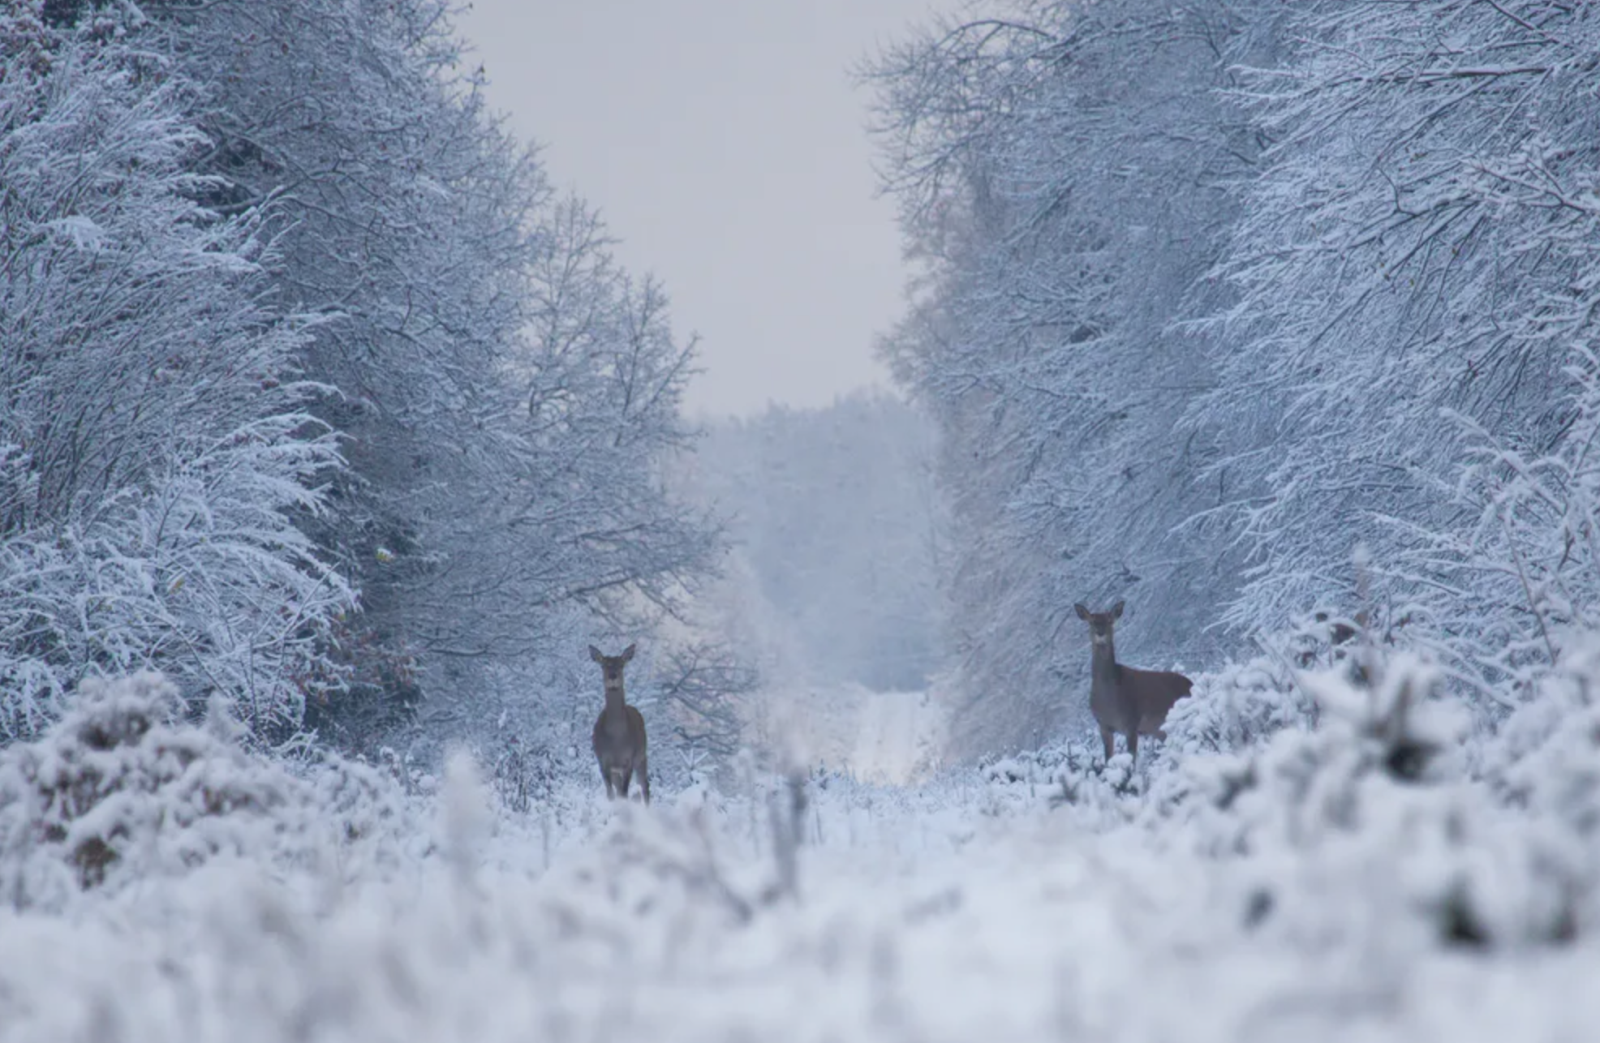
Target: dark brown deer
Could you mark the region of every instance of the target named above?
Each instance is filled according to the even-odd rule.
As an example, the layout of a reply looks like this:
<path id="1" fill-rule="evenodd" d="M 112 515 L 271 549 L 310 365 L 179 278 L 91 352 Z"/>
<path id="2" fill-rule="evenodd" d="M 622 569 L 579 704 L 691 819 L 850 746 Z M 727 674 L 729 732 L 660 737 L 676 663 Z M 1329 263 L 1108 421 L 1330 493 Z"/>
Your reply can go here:
<path id="1" fill-rule="evenodd" d="M 626 704 L 624 694 L 624 667 L 635 654 L 636 646 L 630 644 L 619 656 L 605 656 L 594 645 L 589 646 L 590 656 L 602 667 L 605 704 L 592 733 L 592 745 L 605 785 L 608 798 L 627 798 L 631 779 L 637 773 L 645 804 L 651 802 L 647 758 L 647 738 L 643 716 L 637 708 Z"/>
<path id="2" fill-rule="evenodd" d="M 1092 612 L 1080 602 L 1074 606 L 1078 616 L 1088 623 L 1091 642 L 1091 680 L 1090 707 L 1099 726 L 1107 763 L 1113 755 L 1115 734 L 1124 733 L 1128 750 L 1136 765 L 1139 734 L 1165 739 L 1163 726 L 1170 707 L 1190 693 L 1192 681 L 1180 673 L 1131 668 L 1115 662 L 1114 626 L 1125 605 L 1119 599 L 1108 612 Z"/>

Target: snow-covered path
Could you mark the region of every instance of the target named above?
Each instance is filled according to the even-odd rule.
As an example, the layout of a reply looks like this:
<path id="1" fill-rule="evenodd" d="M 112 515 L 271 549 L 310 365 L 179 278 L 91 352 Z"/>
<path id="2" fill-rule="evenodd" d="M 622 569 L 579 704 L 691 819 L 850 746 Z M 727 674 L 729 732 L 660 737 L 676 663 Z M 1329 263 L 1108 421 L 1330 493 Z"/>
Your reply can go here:
<path id="1" fill-rule="evenodd" d="M 763 700 L 763 741 L 772 748 L 782 748 L 800 763 L 809 766 L 822 765 L 864 781 L 895 786 L 913 784 L 940 765 L 946 738 L 946 717 L 937 700 L 929 692 L 877 692 L 855 684 L 829 687 L 793 689 L 767 692 Z"/>
<path id="2" fill-rule="evenodd" d="M 910 784 L 929 767 L 937 764 L 944 739 L 944 717 L 927 692 L 882 692 L 868 694 L 859 701 L 855 727 L 857 739 L 847 767 L 856 777 L 869 781 L 898 785 Z"/>

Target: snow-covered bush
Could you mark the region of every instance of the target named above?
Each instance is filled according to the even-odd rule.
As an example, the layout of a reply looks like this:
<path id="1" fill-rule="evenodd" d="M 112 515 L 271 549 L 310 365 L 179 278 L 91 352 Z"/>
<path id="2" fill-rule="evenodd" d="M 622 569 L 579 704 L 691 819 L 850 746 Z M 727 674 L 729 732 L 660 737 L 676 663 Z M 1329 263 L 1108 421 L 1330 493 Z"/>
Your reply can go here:
<path id="1" fill-rule="evenodd" d="M 193 161 L 212 144 L 184 114 L 193 86 L 145 50 L 145 38 L 98 22 L 77 32 L 46 29 L 34 3 L 0 14 L 0 396 L 0 743 L 36 735 L 56 716 L 78 677 L 160 667 L 196 706 L 215 691 L 261 736 L 297 725 L 307 693 L 339 685 L 324 639 L 335 618 L 352 606 L 352 593 L 297 526 L 320 511 L 319 483 L 341 467 L 333 440 L 304 410 L 318 389 L 297 380 L 308 322 L 267 299 L 271 272 L 279 261 L 265 224 L 270 206 L 232 218 L 200 205 L 216 182 L 192 173 Z"/>
<path id="2" fill-rule="evenodd" d="M 1497 802 L 1494 790 L 1470 776 L 1473 759 L 1462 745 L 1473 732 L 1470 712 L 1455 698 L 1444 694 L 1443 671 L 1412 654 L 1396 653 L 1374 661 L 1371 684 L 1358 684 L 1337 667 L 1298 675 L 1320 705 L 1320 724 L 1312 731 L 1288 728 L 1241 752 L 1194 756 L 1155 781 L 1142 819 L 1161 841 L 1234 863 L 1225 885 L 1248 930 L 1273 930 L 1299 943 L 1324 944 L 1372 933 L 1408 938 L 1403 944 L 1519 945 L 1566 941 L 1592 914 L 1599 879 L 1594 855 L 1558 817 Z M 1528 783 L 1528 794 L 1568 794 L 1582 770 L 1551 786 L 1546 780 Z M 1508 766 L 1502 793 L 1517 773 Z M 1545 728 L 1551 738 L 1564 729 Z"/>
<path id="3" fill-rule="evenodd" d="M 210 716 L 201 724 L 182 722 L 176 686 L 158 674 L 144 673 L 114 680 L 89 679 L 81 684 L 64 717 L 35 742 L 15 744 L 0 754 L 0 894 L 14 906 L 59 905 L 77 891 L 187 872 L 218 856 L 234 855 L 269 864 L 307 864 L 336 848 L 348 863 L 352 846 L 364 846 L 369 856 L 392 844 L 403 812 L 396 793 L 376 772 L 335 760 L 296 774 L 277 762 L 246 751 L 239 743 L 241 729 L 222 700 L 213 700 Z"/>
<path id="4" fill-rule="evenodd" d="M 595 784 L 571 796 L 576 814 L 543 839 L 539 802 L 524 816 L 493 808 L 484 780 L 459 758 L 446 770 L 436 823 L 405 852 L 402 873 L 363 866 L 356 887 L 322 887 L 327 863 L 213 857 L 178 876 L 149 872 L 136 887 L 118 887 L 120 862 L 97 893 L 64 911 L 0 906 L 0 1010 L 8 1041 L 90 1037 L 102 1022 L 133 1038 L 264 1041 L 300 1035 L 366 1039 L 520 1040 L 544 1030 L 562 1038 L 665 1030 L 669 1039 L 982 1038 L 985 1031 L 1016 1039 L 1182 1039 L 1184 1023 L 1205 1024 L 1202 1039 L 1289 1038 L 1280 1023 L 1331 1039 L 1360 1017 L 1364 1039 L 1488 1038 L 1458 1027 L 1516 1025 L 1532 1038 L 1553 1038 L 1549 1024 L 1592 1025 L 1596 1006 L 1576 984 L 1593 977 L 1594 854 L 1540 799 L 1507 808 L 1467 772 L 1449 702 L 1434 699 L 1439 672 L 1402 657 L 1384 663 L 1371 693 L 1337 672 L 1300 679 L 1322 702 L 1317 729 L 1284 728 L 1241 751 L 1153 759 L 1145 793 L 1067 804 L 994 805 L 996 789 L 1025 790 L 962 768 L 907 790 L 821 773 L 804 780 L 801 829 L 795 829 L 792 777 L 765 774 L 741 795 L 708 790 L 665 796 L 650 807 L 604 802 Z M 1574 662 L 1568 703 L 1546 718 L 1520 714 L 1505 756 L 1561 790 L 1552 750 L 1581 733 L 1583 671 Z M 991 765 L 996 779 L 1026 775 L 1025 764 L 1067 760 L 1058 752 Z M 1189 778 L 1185 801 L 1165 801 L 1163 786 Z M 1212 785 L 1237 768 L 1231 803 Z"/>
<path id="5" fill-rule="evenodd" d="M 721 847 L 706 807 L 645 817 L 630 806 L 580 857 L 560 870 L 565 881 L 563 906 L 574 931 L 627 938 L 637 920 L 662 918 L 712 928 L 744 924 L 780 896 L 772 862 L 742 858 Z M 691 938 L 681 937 L 674 944 L 692 944 Z"/>
<path id="6" fill-rule="evenodd" d="M 1476 770 L 1496 797 L 1509 807 L 1533 815 L 1548 815 L 1587 843 L 1600 848 L 1600 640 L 1591 634 L 1587 641 L 1571 648 L 1556 671 L 1542 681 L 1537 695 L 1511 714 L 1489 742 L 1481 743 Z"/>
<path id="7" fill-rule="evenodd" d="M 1105 763 L 1098 736 L 1073 738 L 1044 748 L 982 759 L 976 767 L 981 796 L 978 811 L 990 818 L 1024 816 L 1045 808 L 1071 807 L 1079 820 L 1103 829 L 1132 819 L 1137 813 L 1152 765 L 1152 756 L 1142 745 L 1138 769 L 1124 750 Z"/>
<path id="8" fill-rule="evenodd" d="M 1167 741 L 1159 750 L 1169 759 L 1203 753 L 1223 753 L 1246 749 L 1285 729 L 1311 729 L 1318 723 L 1318 704 L 1296 680 L 1289 662 L 1281 652 L 1257 657 L 1245 662 L 1229 662 L 1215 672 L 1196 676 L 1191 694 L 1173 705 L 1166 722 Z M 1295 634 L 1282 642 L 1300 647 Z"/>
<path id="9" fill-rule="evenodd" d="M 1034 750 L 1025 750 L 1001 756 L 983 758 L 976 766 L 976 772 L 985 783 L 992 785 L 1035 785 L 1049 782 L 1064 775 L 1077 775 L 1091 769 L 1101 757 L 1098 749 L 1086 738 L 1079 738 Z"/>

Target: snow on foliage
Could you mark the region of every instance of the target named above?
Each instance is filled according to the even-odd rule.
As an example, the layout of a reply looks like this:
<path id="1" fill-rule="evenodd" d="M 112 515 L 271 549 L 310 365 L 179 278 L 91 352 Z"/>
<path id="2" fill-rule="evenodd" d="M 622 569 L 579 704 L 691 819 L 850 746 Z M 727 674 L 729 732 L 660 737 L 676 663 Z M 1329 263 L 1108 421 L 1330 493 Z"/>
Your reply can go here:
<path id="1" fill-rule="evenodd" d="M 934 262 L 888 354 L 937 425 L 946 611 L 962 696 L 951 730 L 965 756 L 1071 731 L 1083 645 L 1061 639 L 1064 606 L 1098 594 L 1130 595 L 1129 661 L 1219 648 L 1206 634 L 1228 599 L 1261 648 L 1202 674 L 1139 759 L 1100 756 L 1083 738 L 943 771 L 913 790 L 735 756 L 715 778 L 697 761 L 649 807 L 605 802 L 580 747 L 595 708 L 569 651 L 676 611 L 717 544 L 705 521 L 665 492 L 662 466 L 691 439 L 676 408 L 693 352 L 672 335 L 662 291 L 619 270 L 594 210 L 553 196 L 538 165 L 487 116 L 439 1 L 108 5 L 28 2 L 0 20 L 0 740 L 0 1039 L 787 1039 L 1587 1039 L 1600 1021 L 1600 644 L 1594 639 L 1596 367 L 1594 19 L 1579 5 L 1451 0 L 1074 4 L 1014 0 L 924 34 L 877 66 L 892 176 L 915 255 Z M 351 682 L 371 700 L 321 714 L 353 746 L 393 731 L 376 768 L 264 743 L 301 723 L 302 698 Z M 683 710 L 727 663 L 664 652 Z M 1373 545 L 1351 585 L 1337 569 L 1357 537 Z M 501 744 L 482 767 L 447 740 Z M 425 674 L 438 698 L 401 731 Z M 359 618 L 349 590 L 330 560 L 362 581 Z"/>
<path id="2" fill-rule="evenodd" d="M 1153 793 L 1148 815 L 1190 823 L 1185 842 L 1200 842 L 1204 852 L 1239 862 L 1247 925 L 1282 933 L 1299 944 L 1318 944 L 1381 929 L 1408 945 L 1519 946 L 1566 943 L 1594 916 L 1599 885 L 1592 842 L 1548 817 L 1496 798 L 1492 784 L 1473 775 L 1462 743 L 1472 732 L 1470 716 L 1456 700 L 1443 696 L 1440 671 L 1409 655 L 1395 655 L 1376 668 L 1372 686 L 1353 686 L 1341 671 L 1302 675 L 1323 708 L 1321 725 L 1313 731 L 1284 730 L 1240 754 L 1182 761 Z"/>
<path id="3" fill-rule="evenodd" d="M 390 808 L 409 839 L 389 845 L 390 860 L 356 857 L 368 841 L 343 825 L 350 802 L 238 747 L 222 727 L 161 721 L 172 690 L 150 676 L 93 687 L 56 732 L 7 759 L 3 866 L 15 876 L 14 820 L 63 821 L 14 798 L 20 765 L 53 765 L 51 778 L 121 778 L 134 799 L 100 821 L 125 825 L 127 842 L 100 886 L 81 890 L 66 848 L 37 843 L 32 858 L 54 860 L 65 880 L 54 901 L 0 908 L 0 1010 L 8 1042 L 119 1032 L 126 1038 L 488 1040 L 649 1033 L 661 1039 L 964 1039 L 998 1031 L 1013 1039 L 1141 1039 L 1340 1038 L 1358 1023 L 1364 1039 L 1495 1038 L 1509 1024 L 1524 1038 L 1559 1038 L 1600 1015 L 1591 991 L 1573 987 L 1598 969 L 1594 792 L 1577 781 L 1593 758 L 1592 658 L 1552 680 L 1503 738 L 1483 739 L 1482 776 L 1462 744 L 1466 718 L 1438 698 L 1438 670 L 1400 654 L 1373 664 L 1374 686 L 1353 685 L 1343 667 L 1296 675 L 1322 707 L 1318 725 L 1254 735 L 1230 750 L 1175 755 L 1170 743 L 1140 778 L 1060 757 L 1081 799 L 1009 801 L 1003 772 L 953 771 L 914 790 L 874 787 L 835 775 L 752 778 L 740 793 L 694 787 L 644 806 L 603 802 L 597 781 L 518 815 L 497 802 L 469 760 L 451 757 L 438 796 L 406 798 L 377 786 L 362 806 Z M 324 838 L 319 857 L 302 857 L 310 833 Z M 232 795 L 225 812 L 206 793 Z"/>
<path id="4" fill-rule="evenodd" d="M 1267 146 L 1258 170 L 1239 184 L 1246 203 L 1214 275 L 1234 285 L 1239 300 L 1211 317 L 1230 334 L 1217 341 L 1215 386 L 1197 404 L 1197 414 L 1228 422 L 1236 437 L 1209 473 L 1242 489 L 1232 509 L 1256 560 L 1228 620 L 1268 629 L 1332 590 L 1327 569 L 1359 540 L 1372 549 L 1372 594 L 1433 644 L 1475 699 L 1493 701 L 1500 675 L 1530 681 L 1529 664 L 1551 656 L 1531 617 L 1560 610 L 1527 556 L 1570 577 L 1588 570 L 1582 557 L 1566 562 L 1550 540 L 1593 523 L 1572 513 L 1566 526 L 1546 524 L 1583 500 L 1560 466 L 1587 457 L 1593 420 L 1575 420 L 1565 372 L 1589 364 L 1597 314 L 1597 109 L 1589 73 L 1600 53 L 1600 30 L 1587 7 L 1526 0 L 1487 3 L 1319 0 L 1286 8 L 1268 25 L 1283 45 L 1246 72 L 1237 96 Z M 1593 577 L 1569 592 L 1592 597 Z M 1542 531 L 1521 547 L 1530 520 Z"/>
<path id="5" fill-rule="evenodd" d="M 1600 533 L 1600 463 L 1594 454 L 1600 439 L 1600 362 L 1588 346 L 1580 345 L 1566 351 L 1565 384 L 1548 405 L 1561 416 L 1565 435 L 1546 448 L 1525 445 L 1463 415 L 1452 415 L 1464 439 L 1461 462 L 1447 484 L 1449 501 L 1467 522 L 1451 526 L 1423 526 L 1387 519 L 1408 544 L 1384 571 L 1406 591 L 1390 614 L 1404 616 L 1409 643 L 1429 649 L 1450 667 L 1463 692 L 1477 704 L 1503 713 L 1514 708 L 1571 652 L 1579 655 L 1600 621 Z"/>
<path id="6" fill-rule="evenodd" d="M 66 714 L 35 742 L 15 744 L 0 753 L 0 893 L 15 907 L 63 908 L 78 889 L 141 886 L 151 878 L 179 875 L 222 855 L 281 865 L 314 859 L 322 846 L 345 849 L 344 858 L 377 839 L 397 815 L 386 802 L 392 786 L 367 768 L 334 760 L 301 778 L 281 764 L 246 753 L 225 701 L 214 699 L 204 724 L 182 723 L 177 688 L 160 674 L 144 673 L 113 681 L 90 679 L 80 685 Z"/>
<path id="7" fill-rule="evenodd" d="M 695 348 L 673 331 L 664 288 L 621 267 L 597 209 L 554 189 L 535 150 L 515 138 L 486 105 L 479 66 L 453 31 L 450 0 L 307 0 L 289 5 L 225 0 L 200 6 L 151 5 L 153 46 L 198 87 L 198 111 L 213 142 L 201 165 L 231 209 L 269 208 L 284 263 L 273 275 L 282 298 L 320 316 L 302 352 L 306 375 L 340 391 L 317 401 L 316 416 L 340 434 L 347 467 L 331 477 L 326 514 L 304 520 L 304 531 L 361 591 L 360 607 L 334 635 L 353 693 L 311 706 L 312 725 L 349 749 L 395 744 L 425 701 L 435 714 L 430 740 L 477 738 L 443 719 L 495 720 L 493 688 L 532 660 L 572 653 L 568 618 L 577 609 L 591 632 L 649 634 L 711 561 L 717 545 L 711 523 L 667 494 L 660 472 L 693 439 L 679 407 Z"/>
<path id="8" fill-rule="evenodd" d="M 571 617 L 587 631 L 651 633 L 676 611 L 719 547 L 713 523 L 668 494 L 660 473 L 693 439 L 679 408 L 694 349 L 672 331 L 663 288 L 621 269 L 594 208 L 554 194 L 536 157 L 488 112 L 442 1 L 171 4 L 27 0 L 0 6 L 0 692 L 0 742 L 35 737 L 57 717 L 79 677 L 149 668 L 164 670 L 194 708 L 219 691 L 260 742 L 283 743 L 304 727 L 350 750 L 390 744 L 431 694 L 459 719 L 492 719 L 493 687 L 532 659 L 570 651 Z M 527 714 L 557 724 L 563 707 L 533 704 Z M 476 737 L 446 728 L 443 713 L 430 740 Z"/>
<path id="9" fill-rule="evenodd" d="M 209 141 L 185 112 L 191 84 L 156 73 L 148 52 L 98 25 L 75 34 L 49 32 L 25 4 L 0 20 L 0 312 L 0 741 L 35 736 L 60 710 L 75 680 L 88 674 L 160 667 L 198 704 L 209 690 L 223 695 L 263 737 L 298 722 L 306 695 L 339 683 L 321 638 L 353 601 L 349 588 L 292 520 L 315 517 L 322 505 L 318 484 L 342 465 L 329 432 L 304 411 L 319 388 L 300 381 L 297 360 L 309 320 L 268 302 L 269 274 L 279 262 L 261 212 L 228 217 L 199 203 L 216 185 L 190 168 Z"/>
<path id="10" fill-rule="evenodd" d="M 913 308 L 883 350 L 940 430 L 939 476 L 952 520 L 943 586 L 950 599 L 947 638 L 969 706 L 956 708 L 956 735 L 968 756 L 1054 738 L 1062 681 L 1081 683 L 1087 658 L 1059 640 L 1062 609 L 1081 599 L 1127 597 L 1129 661 L 1238 658 L 1240 636 L 1273 631 L 1320 605 L 1374 604 L 1374 628 L 1428 650 L 1485 719 L 1508 713 L 1559 657 L 1563 626 L 1593 626 L 1593 347 L 1597 308 L 1597 119 L 1592 77 L 1600 36 L 1588 6 L 1531 0 L 1354 0 L 1073 3 L 991 0 L 918 29 L 871 64 L 887 190 L 899 200 L 908 251 L 926 267 L 912 278 Z M 1338 566 L 1358 543 L 1371 549 L 1365 599 Z"/>
<path id="11" fill-rule="evenodd" d="M 953 708 L 958 752 L 968 757 L 1051 739 L 1064 711 L 1088 723 L 1085 711 L 1055 698 L 1062 685 L 1087 681 L 1088 651 L 1072 640 L 1071 604 L 1126 598 L 1131 611 L 1118 636 L 1124 653 L 1216 659 L 1219 642 L 1208 626 L 1238 585 L 1241 548 L 1214 512 L 1239 494 L 1233 480 L 1195 481 L 1231 429 L 1250 423 L 1237 411 L 1218 424 L 1189 424 L 1188 406 L 1213 381 L 1204 338 L 1178 326 L 1188 309 L 1216 304 L 1219 287 L 1202 281 L 1238 213 L 1224 186 L 1250 169 L 1257 147 L 1240 129 L 1242 117 L 1222 91 L 1251 50 L 1254 1 L 1171 4 L 1154 0 L 1084 3 L 993 0 L 921 25 L 872 63 L 884 184 L 900 204 L 907 251 L 920 265 L 909 286 L 912 306 L 882 351 L 939 430 L 938 478 L 950 536 L 941 560 L 945 639 L 967 704 Z"/>

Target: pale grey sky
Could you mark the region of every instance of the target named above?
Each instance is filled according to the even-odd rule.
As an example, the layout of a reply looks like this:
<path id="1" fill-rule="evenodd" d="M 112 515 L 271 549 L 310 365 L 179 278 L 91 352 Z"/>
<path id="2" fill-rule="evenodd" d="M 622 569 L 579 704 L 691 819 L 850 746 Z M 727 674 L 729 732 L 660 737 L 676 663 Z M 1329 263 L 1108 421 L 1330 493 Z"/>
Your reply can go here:
<path id="1" fill-rule="evenodd" d="M 800 406 L 820 405 L 851 389 L 889 380 L 872 355 L 873 340 L 901 313 L 904 275 L 892 203 L 874 196 L 873 151 L 864 129 L 868 96 L 853 86 L 847 71 L 859 58 L 936 9 L 954 9 L 956 0 L 475 0 L 458 25 L 489 71 L 491 105 L 508 114 L 518 136 L 539 142 L 556 185 L 575 189 L 601 210 L 621 244 L 616 252 L 629 268 L 661 277 L 671 297 L 676 329 L 701 334 L 701 374 L 688 394 L 690 411 L 749 414 L 774 401 Z"/>

